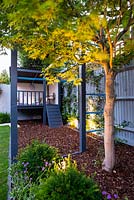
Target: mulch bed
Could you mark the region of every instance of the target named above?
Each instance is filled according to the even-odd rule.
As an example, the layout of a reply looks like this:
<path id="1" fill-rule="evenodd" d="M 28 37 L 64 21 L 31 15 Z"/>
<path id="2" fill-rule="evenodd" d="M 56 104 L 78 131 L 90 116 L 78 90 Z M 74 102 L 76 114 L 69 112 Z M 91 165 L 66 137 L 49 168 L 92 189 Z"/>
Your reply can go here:
<path id="1" fill-rule="evenodd" d="M 127 197 L 126 200 L 134 200 L 134 147 L 129 146 L 124 144 L 116 144 L 115 148 L 116 158 L 116 165 L 112 173 L 110 174 L 106 172 L 101 169 L 101 164 L 103 160 L 104 156 L 103 140 L 100 137 L 92 135 L 87 135 L 87 148 L 86 152 L 77 154 L 79 150 L 79 132 L 70 128 L 66 126 L 59 128 L 50 128 L 41 124 L 40 122 L 34 121 L 34 122 L 31 121 L 27 122 L 19 122 L 20 126 L 19 131 L 19 149 L 24 148 L 28 144 L 30 144 L 32 140 L 37 139 L 45 142 L 52 146 L 56 147 L 61 155 L 73 154 L 72 156 L 77 162 L 78 168 L 82 171 L 84 171 L 87 175 L 91 176 L 96 180 L 100 187 L 102 191 L 106 191 L 112 194 L 118 194 L 120 200 L 125 200 L 125 197 Z"/>

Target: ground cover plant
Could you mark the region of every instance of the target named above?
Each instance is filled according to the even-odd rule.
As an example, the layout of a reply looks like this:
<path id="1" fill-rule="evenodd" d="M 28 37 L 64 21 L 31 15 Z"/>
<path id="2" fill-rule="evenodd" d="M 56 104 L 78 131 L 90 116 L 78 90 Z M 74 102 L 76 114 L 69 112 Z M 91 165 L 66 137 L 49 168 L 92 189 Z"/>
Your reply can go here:
<path id="1" fill-rule="evenodd" d="M 8 169 L 8 154 L 9 138 L 9 134 L 10 128 L 7 126 L 1 126 L 0 129 L 0 200 L 6 200 L 7 198 L 8 185 L 7 185 Z"/>

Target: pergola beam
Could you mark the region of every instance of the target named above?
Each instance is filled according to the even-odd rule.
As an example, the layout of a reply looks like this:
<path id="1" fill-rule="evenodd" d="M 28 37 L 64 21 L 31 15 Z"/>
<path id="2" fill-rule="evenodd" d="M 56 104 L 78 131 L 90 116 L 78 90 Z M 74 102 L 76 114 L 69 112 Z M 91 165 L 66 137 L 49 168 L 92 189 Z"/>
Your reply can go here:
<path id="1" fill-rule="evenodd" d="M 82 80 L 81 84 L 79 88 L 79 106 L 80 122 L 80 130 L 79 128 L 80 136 L 80 152 L 84 152 L 86 149 L 86 65 L 84 64 L 80 66 L 79 71 L 79 75 Z"/>
<path id="2" fill-rule="evenodd" d="M 44 100 L 43 105 L 43 124 L 46 125 L 46 81 L 47 80 L 43 79 L 43 102 Z"/>
<path id="3" fill-rule="evenodd" d="M 18 152 L 18 138 L 17 121 L 17 51 L 15 50 L 11 50 L 11 69 L 10 73 L 11 81 L 11 123 L 10 140 L 10 155 L 11 163 L 13 162 Z"/>

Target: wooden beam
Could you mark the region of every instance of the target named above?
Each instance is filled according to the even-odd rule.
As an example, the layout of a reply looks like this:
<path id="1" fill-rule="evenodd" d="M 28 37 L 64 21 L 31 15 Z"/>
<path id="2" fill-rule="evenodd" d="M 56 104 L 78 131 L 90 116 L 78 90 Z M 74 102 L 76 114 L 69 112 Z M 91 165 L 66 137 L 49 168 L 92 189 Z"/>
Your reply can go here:
<path id="1" fill-rule="evenodd" d="M 41 78 L 31 77 L 17 77 L 18 80 L 26 80 L 39 81 L 43 81 L 44 79 L 45 78 Z"/>
<path id="2" fill-rule="evenodd" d="M 134 96 L 119 96 L 121 97 L 116 97 L 115 101 L 116 99 L 116 101 L 123 100 L 134 100 Z"/>
<path id="3" fill-rule="evenodd" d="M 43 124 L 46 125 L 46 81 L 47 80 L 43 79 Z"/>
<path id="4" fill-rule="evenodd" d="M 86 68 L 85 64 L 84 64 L 80 66 L 79 73 L 80 77 L 82 80 L 81 85 L 79 87 L 79 106 L 80 122 L 80 152 L 84 152 L 86 149 L 86 77 L 85 72 L 86 74 L 86 69 L 84 68 Z"/>
<path id="5" fill-rule="evenodd" d="M 24 68 L 19 68 L 18 66 L 17 70 L 18 72 L 22 72 L 35 73 L 41 74 L 42 70 L 38 70 L 34 69 L 33 70 Z"/>
<path id="6" fill-rule="evenodd" d="M 17 121 L 17 51 L 15 50 L 11 50 L 11 75 L 10 73 L 11 79 L 11 123 L 10 140 L 10 153 L 11 163 L 15 161 L 16 156 L 18 152 L 18 138 Z"/>
<path id="7" fill-rule="evenodd" d="M 61 112 L 61 94 L 62 96 L 61 91 L 62 93 L 61 87 L 61 80 L 58 84 L 58 104 Z"/>

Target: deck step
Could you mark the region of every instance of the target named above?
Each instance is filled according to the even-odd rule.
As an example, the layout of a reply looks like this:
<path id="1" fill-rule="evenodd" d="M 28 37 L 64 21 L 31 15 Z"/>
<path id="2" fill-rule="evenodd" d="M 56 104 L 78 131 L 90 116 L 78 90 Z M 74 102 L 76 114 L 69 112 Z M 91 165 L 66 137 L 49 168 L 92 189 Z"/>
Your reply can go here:
<path id="1" fill-rule="evenodd" d="M 59 105 L 55 104 L 48 104 L 46 107 L 47 112 L 48 122 L 49 127 L 53 128 L 57 128 L 63 125 L 62 118 L 60 111 Z"/>

